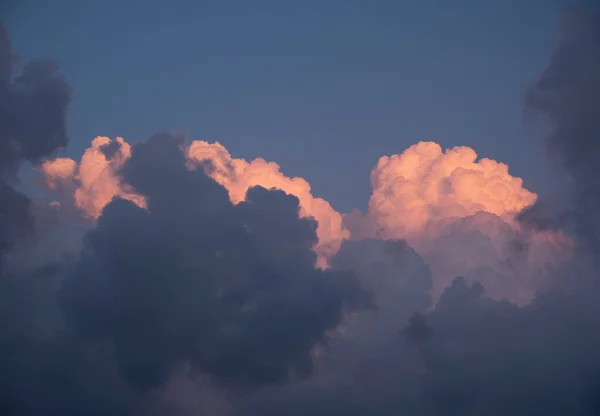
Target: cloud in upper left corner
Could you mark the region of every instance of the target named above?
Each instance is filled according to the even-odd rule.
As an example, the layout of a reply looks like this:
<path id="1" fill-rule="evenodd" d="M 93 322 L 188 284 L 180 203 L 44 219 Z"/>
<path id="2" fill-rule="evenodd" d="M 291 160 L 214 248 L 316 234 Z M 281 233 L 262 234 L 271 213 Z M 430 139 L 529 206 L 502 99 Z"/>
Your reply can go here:
<path id="1" fill-rule="evenodd" d="M 18 171 L 24 162 L 39 163 L 46 157 L 52 155 L 57 149 L 65 147 L 68 143 L 66 116 L 71 99 L 70 87 L 59 73 L 56 65 L 50 60 L 35 61 L 25 65 L 21 74 L 13 74 L 14 56 L 9 38 L 4 26 L 0 22 L 0 256 L 4 256 L 23 236 L 29 234 L 33 227 L 33 217 L 30 198 L 15 188 L 14 184 Z"/>

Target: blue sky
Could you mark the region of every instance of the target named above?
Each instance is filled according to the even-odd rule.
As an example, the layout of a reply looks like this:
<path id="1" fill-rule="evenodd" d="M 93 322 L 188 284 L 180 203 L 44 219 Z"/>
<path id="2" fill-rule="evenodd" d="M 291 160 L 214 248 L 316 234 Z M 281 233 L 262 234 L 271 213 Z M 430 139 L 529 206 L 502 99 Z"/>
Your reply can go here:
<path id="1" fill-rule="evenodd" d="M 96 135 L 123 136 L 129 143 L 138 141 L 159 130 L 186 132 L 192 138 L 222 142 L 235 157 L 253 158 L 259 156 L 279 163 L 287 176 L 302 176 L 311 183 L 315 195 L 326 198 L 340 212 L 365 207 L 370 193 L 369 172 L 380 156 L 399 152 L 420 140 L 435 140 L 444 146 L 469 145 L 481 155 L 508 163 L 513 174 L 523 177 L 532 190 L 543 193 L 554 179 L 532 131 L 523 126 L 522 97 L 528 85 L 546 65 L 551 52 L 557 13 L 566 0 L 486 0 L 436 1 L 432 0 L 210 1 L 41 1 L 27 0 L 15 3 L 3 18 L 16 50 L 24 62 L 37 57 L 53 57 L 75 89 L 70 120 L 71 145 L 66 154 L 78 157 Z"/>

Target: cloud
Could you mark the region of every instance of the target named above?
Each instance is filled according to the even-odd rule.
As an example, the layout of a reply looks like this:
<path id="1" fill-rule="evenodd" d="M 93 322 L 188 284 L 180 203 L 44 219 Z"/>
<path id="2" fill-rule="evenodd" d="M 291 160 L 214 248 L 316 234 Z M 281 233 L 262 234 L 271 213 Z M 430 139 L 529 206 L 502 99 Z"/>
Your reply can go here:
<path id="1" fill-rule="evenodd" d="M 22 74 L 13 78 L 13 68 L 15 60 L 5 28 L 0 24 L 0 249 L 0 271 L 5 253 L 11 248 L 25 235 L 30 234 L 33 230 L 33 216 L 31 212 L 31 202 L 28 197 L 15 188 L 16 175 L 21 165 L 25 162 L 39 163 L 41 159 L 52 154 L 56 149 L 66 146 L 68 139 L 66 132 L 66 112 L 70 99 L 70 90 L 63 78 L 57 74 L 57 67 L 51 61 L 36 61 L 24 66 Z"/>
<path id="2" fill-rule="evenodd" d="M 336 328 L 347 310 L 363 307 L 367 297 L 351 272 L 315 269 L 316 221 L 300 217 L 299 199 L 281 192 L 251 186 L 244 201 L 232 205 L 227 190 L 205 174 L 204 169 L 190 169 L 184 143 L 176 137 L 159 135 L 132 148 L 121 139 L 96 138 L 79 163 L 64 157 L 44 162 L 44 157 L 66 144 L 65 120 L 69 89 L 50 62 L 26 66 L 24 75 L 11 81 L 12 54 L 2 30 L 0 54 L 3 79 L 0 85 L 0 150 L 0 252 L 12 259 L 0 271 L 0 368 L 0 409 L 3 414 L 122 415 L 157 414 L 184 414 L 206 408 L 173 391 L 186 383 L 220 391 L 222 385 L 237 391 L 265 384 L 309 377 L 313 370 L 313 350 L 327 346 L 328 331 Z M 13 186 L 19 166 L 28 160 L 48 178 L 47 187 L 66 197 L 70 192 L 79 211 L 97 222 L 88 230 L 78 253 L 72 257 L 44 259 L 37 250 L 54 243 L 40 234 L 36 244 L 15 248 L 16 241 L 36 226 L 31 200 Z M 213 403 L 208 408 L 228 410 L 227 403 Z M 182 375 L 180 369 L 187 366 L 189 374 Z"/>
<path id="3" fill-rule="evenodd" d="M 436 232 L 440 234 L 425 248 L 419 250 L 435 276 L 433 293 L 436 298 L 449 286 L 456 276 L 462 276 L 470 283 L 478 282 L 483 284 L 486 294 L 495 299 L 504 299 L 522 305 L 529 303 L 535 296 L 537 292 L 547 288 L 553 275 L 558 268 L 571 260 L 574 244 L 572 240 L 559 231 L 540 231 L 524 228 L 511 221 L 505 221 L 495 215 L 484 212 L 479 212 L 470 216 L 453 220 L 436 226 Z"/>
<path id="4" fill-rule="evenodd" d="M 600 79 L 598 75 L 600 67 L 600 16 L 596 13 L 590 13 L 579 7 L 569 7 L 562 13 L 558 29 L 558 40 L 548 66 L 528 92 L 526 100 L 526 107 L 529 113 L 543 115 L 550 125 L 551 133 L 544 140 L 547 149 L 562 165 L 573 181 L 573 186 L 567 199 L 572 204 L 557 215 L 542 217 L 535 215 L 550 210 L 544 207 L 539 207 L 525 219 L 537 224 L 542 220 L 565 226 L 565 221 L 574 222 L 578 233 L 586 238 L 588 244 L 598 246 L 599 225 L 596 214 L 600 208 L 600 183 L 598 176 L 600 145 Z"/>
<path id="5" fill-rule="evenodd" d="M 537 195 L 523 188 L 522 179 L 510 176 L 507 165 L 487 158 L 478 159 L 474 150 L 468 147 L 457 147 L 443 151 L 437 143 L 421 142 L 410 147 L 400 154 L 382 157 L 370 173 L 373 190 L 366 215 L 356 211 L 345 216 L 344 221 L 353 238 L 372 237 L 387 239 L 406 239 L 424 258 L 434 275 L 433 294 L 437 298 L 456 276 L 464 276 L 469 281 L 485 280 L 484 287 L 490 296 L 500 299 L 504 298 L 523 304 L 529 302 L 544 285 L 551 269 L 569 258 L 572 242 L 560 231 L 538 231 L 523 227 L 516 219 L 519 213 L 536 202 Z"/>
<path id="6" fill-rule="evenodd" d="M 509 175 L 507 165 L 485 158 L 478 160 L 475 151 L 468 147 L 457 147 L 443 151 L 437 143 L 429 142 L 421 142 L 410 147 L 401 154 L 381 157 L 371 173 L 371 180 L 373 191 L 369 203 L 369 214 L 382 237 L 405 238 L 420 233 L 427 223 L 454 217 L 465 217 L 481 211 L 497 215 L 510 217 L 536 201 L 536 195 L 522 187 L 522 180 Z"/>
<path id="7" fill-rule="evenodd" d="M 46 161 L 39 167 L 49 189 L 73 192 L 74 204 L 84 217 L 96 220 L 101 214 L 104 207 L 116 197 L 130 200 L 144 208 L 145 202 L 143 197 L 134 193 L 128 186 L 122 183 L 118 175 L 119 170 L 131 155 L 131 146 L 118 136 L 114 141 L 106 137 L 96 137 L 92 142 L 90 148 L 86 149 L 79 164 L 70 158 L 58 158 Z"/>
<path id="8" fill-rule="evenodd" d="M 571 202 L 572 208 L 590 228 L 576 228 L 577 236 L 590 244 L 576 247 L 571 260 L 553 269 L 547 286 L 525 307 L 485 296 L 483 285 L 458 278 L 445 290 L 432 310 L 413 316 L 402 336 L 410 346 L 406 349 L 399 345 L 397 354 L 385 359 L 387 366 L 371 379 L 386 394 L 374 396 L 357 387 L 357 382 L 329 384 L 324 387 L 285 389 L 278 393 L 270 392 L 264 399 L 249 403 L 241 414 L 283 415 L 289 407 L 297 414 L 351 414 L 388 415 L 392 414 L 445 415 L 596 415 L 600 414 L 598 395 L 600 388 L 600 341 L 597 266 L 597 229 L 593 226 L 598 217 L 584 191 L 593 191 L 597 180 L 593 161 L 598 155 L 596 144 L 585 145 L 594 136 L 599 118 L 588 118 L 587 104 L 596 103 L 599 71 L 581 65 L 592 62 L 600 49 L 600 40 L 596 35 L 600 29 L 600 16 L 597 12 L 567 9 L 563 16 L 568 28 L 568 49 L 561 37 L 546 74 L 554 72 L 560 80 L 560 89 L 544 96 L 536 105 L 542 108 L 552 108 L 552 131 L 547 140 L 550 145 L 557 139 L 558 156 L 566 160 L 572 157 L 573 167 L 566 165 L 576 183 L 576 197 Z M 391 389 L 387 382 L 377 383 L 388 374 L 410 374 L 411 385 L 399 379 Z M 465 217 L 454 225 L 460 227 L 463 221 L 475 221 L 478 214 Z M 457 234 L 451 238 L 455 245 L 465 244 Z M 559 104 L 565 96 L 570 98 L 573 106 Z M 566 132 L 583 134 L 570 139 Z M 578 158 L 576 150 L 589 153 Z M 556 80 L 546 85 L 551 91 Z M 411 355 L 410 350 L 419 354 L 418 359 Z M 581 71 L 590 76 L 581 78 Z"/>
<path id="9" fill-rule="evenodd" d="M 327 201 L 311 196 L 309 184 L 301 177 L 289 178 L 281 173 L 277 164 L 259 158 L 250 162 L 232 157 L 224 146 L 217 142 L 194 141 L 184 145 L 188 169 L 201 168 L 212 178 L 227 189 L 231 201 L 235 204 L 245 201 L 247 190 L 254 186 L 281 190 L 300 199 L 300 217 L 313 217 L 317 222 L 317 241 L 314 246 L 319 267 L 327 267 L 344 240 L 371 237 L 390 239 L 406 239 L 423 256 L 434 272 L 433 292 L 437 298 L 458 274 L 472 281 L 483 272 L 486 276 L 486 288 L 492 296 L 527 303 L 544 284 L 550 268 L 567 259 L 573 243 L 558 230 L 548 231 L 525 230 L 515 218 L 517 213 L 535 202 L 536 195 L 522 187 L 522 179 L 510 176 L 507 165 L 488 159 L 478 160 L 474 150 L 461 146 L 443 152 L 438 144 L 422 142 L 397 155 L 382 157 L 371 173 L 374 188 L 367 214 L 354 213 L 344 216 L 333 209 Z M 121 181 L 117 172 L 130 156 L 130 145 L 120 138 L 113 141 L 105 137 L 97 137 L 85 152 L 79 164 L 70 159 L 48 160 L 40 169 L 49 188 L 56 191 L 67 189 L 74 193 L 75 206 L 88 218 L 97 219 L 106 205 L 115 197 L 129 199 L 141 207 L 145 207 L 145 199 Z M 69 206 L 70 195 L 63 193 L 59 198 L 65 206 Z M 462 239 L 463 245 L 451 244 L 457 239 Z"/>
<path id="10" fill-rule="evenodd" d="M 25 65 L 22 74 L 15 76 L 12 71 L 15 61 L 5 28 L 0 23 L 0 347 L 0 410 L 2 414 L 123 415 L 121 407 L 109 392 L 115 380 L 110 375 L 109 365 L 103 362 L 104 374 L 94 366 L 101 361 L 99 353 L 95 358 L 84 355 L 78 345 L 61 332 L 61 315 L 55 304 L 56 294 L 64 270 L 62 265 L 44 262 L 40 266 L 39 257 L 25 254 L 30 246 L 21 247 L 24 261 L 15 262 L 13 251 L 25 237 L 33 237 L 36 227 L 35 206 L 30 198 L 19 190 L 17 176 L 20 167 L 27 162 L 37 165 L 68 142 L 66 127 L 66 113 L 70 100 L 70 90 L 64 79 L 58 74 L 56 65 L 49 61 L 38 61 Z M 80 375 L 84 373 L 96 375 L 83 380 Z"/>
<path id="11" fill-rule="evenodd" d="M 340 251 L 332 260 L 332 267 L 339 270 L 353 270 L 365 288 L 371 293 L 375 309 L 358 312 L 347 317 L 332 339 L 330 348 L 317 356 L 315 375 L 308 381 L 266 388 L 237 402 L 234 415 L 323 415 L 337 414 L 360 415 L 386 415 L 412 411 L 409 401 L 413 401 L 418 391 L 419 357 L 401 335 L 400 331 L 413 313 L 426 313 L 432 307 L 431 288 L 432 276 L 422 258 L 403 241 L 367 239 L 358 241 L 344 241 Z"/>
<path id="12" fill-rule="evenodd" d="M 323 199 L 312 197 L 310 184 L 301 177 L 288 178 L 281 173 L 279 165 L 273 162 L 268 162 L 261 158 L 248 162 L 242 159 L 232 158 L 227 150 L 218 141 L 212 144 L 204 141 L 192 141 L 187 153 L 190 160 L 196 163 L 202 163 L 209 175 L 228 190 L 231 199 L 235 204 L 243 200 L 249 187 L 259 186 L 269 189 L 278 189 L 297 197 L 300 203 L 300 215 L 304 217 L 313 217 L 317 222 L 317 231 L 318 241 L 315 246 L 320 266 L 326 266 L 328 258 L 337 252 L 343 239 L 349 238 L 349 232 L 342 225 L 342 215 L 334 210 L 328 202 Z"/>
<path id="13" fill-rule="evenodd" d="M 233 206 L 226 190 L 200 170 L 192 171 L 186 168 L 181 142 L 167 135 L 158 135 L 132 148 L 132 156 L 122 168 L 123 179 L 146 198 L 147 210 L 122 199 L 115 199 L 104 209 L 97 226 L 88 236 L 84 254 L 63 286 L 61 300 L 68 322 L 84 337 L 112 339 L 121 374 L 132 384 L 144 388 L 163 385 L 175 365 L 187 362 L 221 382 L 251 384 L 284 381 L 291 377 L 307 377 L 312 369 L 311 352 L 314 347 L 326 343 L 325 331 L 337 327 L 344 309 L 358 305 L 362 294 L 350 273 L 314 269 L 315 222 L 298 218 L 298 198 L 260 188 L 250 188 L 245 202 Z"/>
<path id="14" fill-rule="evenodd" d="M 597 352 L 600 336 L 595 320 L 598 310 L 596 302 L 579 290 L 568 295 L 558 292 L 540 297 L 530 305 L 522 309 L 505 302 L 497 302 L 482 296 L 480 287 L 470 287 L 459 278 L 443 295 L 435 310 L 425 319 L 431 330 L 431 337 L 417 342 L 428 371 L 421 381 L 423 389 L 423 406 L 432 414 L 498 414 L 502 412 L 518 415 L 526 415 L 539 412 L 546 414 L 594 414 L 586 394 L 593 373 L 600 363 L 600 356 Z"/>
<path id="15" fill-rule="evenodd" d="M 212 144 L 204 141 L 192 141 L 186 149 L 190 169 L 203 168 L 207 174 L 228 190 L 231 201 L 236 204 L 245 200 L 248 189 L 255 186 L 261 186 L 265 188 L 282 190 L 288 194 L 296 196 L 300 202 L 300 216 L 305 217 L 312 217 L 316 219 L 318 240 L 315 244 L 315 250 L 319 255 L 317 261 L 321 267 L 325 267 L 329 257 L 337 252 L 342 241 L 349 237 L 349 232 L 342 227 L 342 216 L 330 206 L 327 201 L 312 196 L 310 185 L 303 179 L 298 177 L 290 178 L 282 174 L 278 165 L 260 158 L 249 162 L 231 157 L 227 149 L 217 142 Z M 70 159 L 57 159 L 46 162 L 40 169 L 50 189 L 62 188 L 75 189 L 75 204 L 87 218 L 97 219 L 106 205 L 116 196 L 131 200 L 143 207 L 145 203 L 142 197 L 124 188 L 117 174 L 118 170 L 130 156 L 130 145 L 120 138 L 113 141 L 105 137 L 97 137 L 85 152 L 79 164 Z"/>
<path id="16" fill-rule="evenodd" d="M 329 332 L 337 327 L 347 312 L 367 306 L 368 297 L 351 271 L 315 269 L 316 223 L 299 217 L 299 199 L 281 192 L 251 187 L 245 201 L 232 205 L 227 190 L 206 175 L 203 169 L 189 170 L 182 140 L 174 136 L 157 135 L 131 149 L 131 156 L 115 174 L 122 186 L 130 187 L 147 202 L 144 208 L 117 196 L 105 207 L 94 228 L 87 232 L 81 253 L 65 262 L 4 273 L 0 281 L 3 331 L 0 335 L 3 374 L 0 380 L 0 409 L 11 413 L 44 414 L 112 414 L 116 415 L 161 414 L 211 414 L 230 411 L 229 396 L 237 391 L 251 391 L 265 384 L 307 379 L 312 373 L 315 348 L 328 348 Z M 213 399 L 200 402 L 187 390 L 202 389 Z"/>
<path id="17" fill-rule="evenodd" d="M 223 146 L 162 134 L 131 146 L 121 139 L 96 138 L 79 163 L 69 159 L 43 160 L 66 142 L 62 106 L 68 88 L 46 63 L 13 82 L 8 62 L 13 56 L 0 47 L 4 120 L 11 121 L 1 135 L 0 253 L 30 261 L 4 262 L 0 275 L 0 406 L 3 414 L 176 415 L 393 415 L 599 415 L 600 341 L 597 266 L 597 121 L 595 106 L 600 95 L 596 66 L 599 48 L 599 14 L 567 9 L 555 53 L 544 76 L 534 86 L 527 102 L 529 109 L 543 112 L 551 122 L 551 133 L 545 141 L 573 178 L 573 198 L 568 202 L 578 224 L 570 240 L 556 226 L 543 230 L 524 220 L 519 212 L 541 205 L 500 162 L 480 158 L 468 147 L 443 150 L 434 143 L 419 143 L 403 153 L 382 158 L 373 171 L 373 193 L 368 212 L 341 216 L 326 201 L 312 197 L 306 180 L 283 177 L 277 165 L 258 159 L 251 162 L 232 158 Z M 29 247 L 15 249 L 16 242 L 35 225 L 30 199 L 15 188 L 15 172 L 26 160 L 37 165 L 60 200 L 70 197 L 74 208 L 92 220 L 76 256 L 49 260 Z M 328 261 L 326 269 L 315 267 L 318 258 Z M 41 236 L 39 245 L 53 245 Z"/>

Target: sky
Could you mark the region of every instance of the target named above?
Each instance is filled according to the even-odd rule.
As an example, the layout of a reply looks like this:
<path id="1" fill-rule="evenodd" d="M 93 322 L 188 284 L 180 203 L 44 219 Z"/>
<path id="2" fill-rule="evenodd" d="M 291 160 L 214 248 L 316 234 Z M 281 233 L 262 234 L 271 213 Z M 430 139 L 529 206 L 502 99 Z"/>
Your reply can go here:
<path id="1" fill-rule="evenodd" d="M 303 176 L 311 185 L 315 195 L 327 198 L 336 209 L 343 212 L 365 208 L 370 190 L 369 173 L 380 156 L 396 153 L 419 141 L 436 141 L 444 147 L 472 146 L 481 157 L 490 157 L 509 164 L 512 174 L 524 178 L 529 187 L 543 194 L 554 175 L 539 152 L 533 131 L 523 125 L 523 93 L 544 66 L 550 53 L 560 0 L 531 0 L 525 8 L 519 1 L 470 1 L 446 2 L 437 0 L 290 2 L 266 1 L 120 1 L 84 2 L 63 0 L 48 2 L 28 0 L 14 3 L 3 19 L 23 63 L 37 57 L 53 57 L 75 91 L 69 118 L 70 156 L 79 156 L 95 136 L 121 136 L 130 142 L 138 142 L 156 131 L 184 132 L 192 138 L 223 143 L 234 157 L 249 159 L 260 157 L 277 162 L 288 176 Z"/>
<path id="2" fill-rule="evenodd" d="M 569 4 L 547 1 L 514 2 L 348 1 L 330 2 L 2 2 L 0 11 L 0 414 L 38 416 L 393 416 L 532 416 L 600 416 L 600 6 L 596 1 Z"/>

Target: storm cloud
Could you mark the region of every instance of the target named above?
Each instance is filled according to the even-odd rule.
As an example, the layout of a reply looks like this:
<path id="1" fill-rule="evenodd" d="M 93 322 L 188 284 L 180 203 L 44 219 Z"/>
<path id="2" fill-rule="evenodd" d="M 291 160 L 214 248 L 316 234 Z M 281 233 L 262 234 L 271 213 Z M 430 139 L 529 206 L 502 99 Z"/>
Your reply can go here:
<path id="1" fill-rule="evenodd" d="M 208 373 L 220 382 L 262 384 L 309 376 L 312 369 L 311 350 L 326 341 L 325 332 L 339 325 L 344 309 L 359 306 L 366 300 L 353 274 L 315 269 L 316 256 L 311 247 L 316 239 L 314 220 L 298 219 L 298 200 L 281 192 L 250 188 L 246 201 L 237 205 L 230 203 L 226 190 L 200 170 L 187 170 L 181 140 L 167 135 L 158 135 L 133 148 L 132 157 L 123 168 L 123 178 L 147 199 L 147 210 L 125 200 L 116 199 L 105 208 L 96 228 L 88 234 L 80 260 L 65 283 L 60 298 L 69 321 L 84 338 L 108 337 L 114 342 L 118 366 L 126 379 L 139 387 L 154 387 L 163 383 L 177 363 L 189 362 L 194 369 Z"/>

